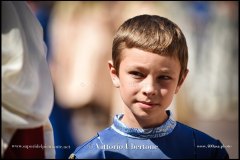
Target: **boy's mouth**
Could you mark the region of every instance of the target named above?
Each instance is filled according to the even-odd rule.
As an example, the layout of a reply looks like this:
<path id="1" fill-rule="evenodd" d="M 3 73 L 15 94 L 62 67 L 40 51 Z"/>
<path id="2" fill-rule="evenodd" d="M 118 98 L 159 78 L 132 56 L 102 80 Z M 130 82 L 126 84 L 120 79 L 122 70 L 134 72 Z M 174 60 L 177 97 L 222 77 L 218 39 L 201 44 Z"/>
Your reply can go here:
<path id="1" fill-rule="evenodd" d="M 139 101 L 136 103 L 139 104 L 140 107 L 146 109 L 151 109 L 157 106 L 158 104 L 153 102 Z"/>

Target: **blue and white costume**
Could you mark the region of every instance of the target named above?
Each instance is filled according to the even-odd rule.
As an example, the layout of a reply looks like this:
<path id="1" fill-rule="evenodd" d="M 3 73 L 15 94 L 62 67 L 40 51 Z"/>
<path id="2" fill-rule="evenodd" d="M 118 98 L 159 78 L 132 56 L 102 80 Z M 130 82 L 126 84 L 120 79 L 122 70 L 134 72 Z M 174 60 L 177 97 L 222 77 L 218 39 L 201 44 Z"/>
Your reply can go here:
<path id="1" fill-rule="evenodd" d="M 145 129 L 129 128 L 120 121 L 123 116 L 122 114 L 116 115 L 113 122 L 112 126 L 100 132 L 94 137 L 77 148 L 73 154 L 71 154 L 69 158 L 83 159 L 87 158 L 98 159 L 116 158 L 127 159 L 168 159 L 175 158 L 187 159 L 185 158 L 198 159 L 205 158 L 228 159 L 229 157 L 222 143 L 218 140 L 217 140 L 202 132 L 185 125 L 179 122 L 175 121 L 171 115 L 170 111 L 166 111 L 169 116 L 168 120 L 164 122 L 161 126 L 154 128 L 149 129 Z"/>

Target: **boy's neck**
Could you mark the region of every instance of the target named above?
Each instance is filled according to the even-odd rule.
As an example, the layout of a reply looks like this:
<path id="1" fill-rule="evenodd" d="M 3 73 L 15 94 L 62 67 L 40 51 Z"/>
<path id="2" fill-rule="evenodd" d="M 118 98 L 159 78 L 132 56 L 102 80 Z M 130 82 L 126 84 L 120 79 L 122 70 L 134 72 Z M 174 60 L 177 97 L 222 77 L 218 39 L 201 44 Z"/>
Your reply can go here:
<path id="1" fill-rule="evenodd" d="M 122 119 L 121 118 L 121 122 L 125 124 L 127 127 L 132 128 L 140 128 L 144 129 L 149 128 L 153 128 L 158 127 L 164 123 L 168 118 L 168 116 L 165 110 L 163 110 L 161 114 L 156 117 L 154 117 L 147 119 L 142 119 L 137 117 L 130 111 L 128 107 L 125 107 L 124 111 L 124 115 Z"/>

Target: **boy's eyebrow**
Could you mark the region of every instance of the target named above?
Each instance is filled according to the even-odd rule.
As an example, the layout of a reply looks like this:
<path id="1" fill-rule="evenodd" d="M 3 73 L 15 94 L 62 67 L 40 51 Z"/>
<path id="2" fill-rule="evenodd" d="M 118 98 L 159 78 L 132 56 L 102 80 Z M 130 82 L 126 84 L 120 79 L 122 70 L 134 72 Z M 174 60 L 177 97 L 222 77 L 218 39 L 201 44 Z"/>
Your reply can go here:
<path id="1" fill-rule="evenodd" d="M 148 70 L 147 69 L 143 64 L 129 64 L 128 63 L 127 68 L 132 69 Z M 170 74 L 174 74 L 175 72 L 175 71 L 170 69 L 166 67 L 162 67 L 164 68 L 159 69 L 158 73 L 159 71 L 159 73 Z"/>
<path id="2" fill-rule="evenodd" d="M 134 69 L 138 69 L 147 70 L 145 66 L 141 64 L 129 64 L 128 63 L 127 68 Z"/>
<path id="3" fill-rule="evenodd" d="M 168 73 L 169 74 L 176 73 L 174 71 L 167 68 L 162 68 L 162 70 L 161 68 L 159 72 L 164 73 Z"/>

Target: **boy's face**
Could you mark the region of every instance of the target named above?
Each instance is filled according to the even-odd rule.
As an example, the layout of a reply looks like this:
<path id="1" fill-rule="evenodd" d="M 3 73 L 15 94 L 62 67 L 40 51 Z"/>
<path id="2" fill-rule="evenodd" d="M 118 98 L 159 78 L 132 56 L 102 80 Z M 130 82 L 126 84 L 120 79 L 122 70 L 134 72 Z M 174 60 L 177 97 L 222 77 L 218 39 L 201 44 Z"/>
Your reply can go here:
<path id="1" fill-rule="evenodd" d="M 180 61 L 176 58 L 171 58 L 167 56 L 158 55 L 135 48 L 130 49 L 124 49 L 121 54 L 122 54 L 119 70 L 119 75 L 117 76 L 115 68 L 109 62 L 110 71 L 113 82 L 116 87 L 120 89 L 120 94 L 124 103 L 135 117 L 142 118 L 153 119 L 165 114 L 165 110 L 170 104 L 172 100 L 175 93 L 177 93 L 183 81 L 183 79 L 178 85 L 180 70 Z"/>

